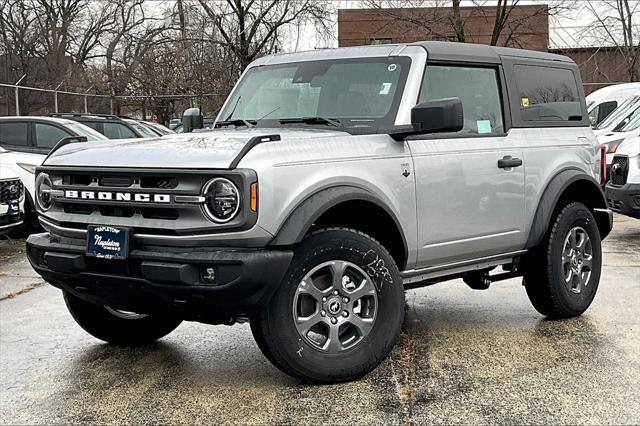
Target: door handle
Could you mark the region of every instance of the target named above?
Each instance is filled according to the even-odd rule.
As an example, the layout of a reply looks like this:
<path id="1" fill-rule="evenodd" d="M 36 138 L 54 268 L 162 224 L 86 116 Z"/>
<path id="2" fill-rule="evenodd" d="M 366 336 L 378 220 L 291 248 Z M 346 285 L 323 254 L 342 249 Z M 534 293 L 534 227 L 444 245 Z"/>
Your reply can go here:
<path id="1" fill-rule="evenodd" d="M 522 159 L 514 157 L 507 155 L 508 156 L 504 156 L 501 160 L 500 158 L 497 163 L 499 168 L 509 168 L 518 167 L 522 165 L 523 164 Z"/>

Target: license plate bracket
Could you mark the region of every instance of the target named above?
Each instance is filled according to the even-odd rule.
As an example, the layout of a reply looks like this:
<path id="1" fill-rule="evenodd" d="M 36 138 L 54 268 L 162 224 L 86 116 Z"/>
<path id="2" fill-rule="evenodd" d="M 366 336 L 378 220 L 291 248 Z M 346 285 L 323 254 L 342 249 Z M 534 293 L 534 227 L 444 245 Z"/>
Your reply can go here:
<path id="1" fill-rule="evenodd" d="M 107 259 L 117 259 L 121 260 L 127 258 L 129 251 L 130 230 L 128 228 L 105 225 L 89 225 L 87 229 L 87 238 L 86 255 L 92 257 Z"/>

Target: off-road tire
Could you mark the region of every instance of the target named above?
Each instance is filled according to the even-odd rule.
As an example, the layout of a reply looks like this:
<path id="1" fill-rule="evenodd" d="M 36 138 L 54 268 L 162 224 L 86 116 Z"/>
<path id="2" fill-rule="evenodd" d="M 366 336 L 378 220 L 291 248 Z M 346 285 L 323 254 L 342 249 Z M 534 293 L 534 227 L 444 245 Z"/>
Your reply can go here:
<path id="1" fill-rule="evenodd" d="M 602 252 L 600 234 L 594 217 L 589 209 L 583 203 L 573 202 L 560 208 L 551 222 L 550 228 L 540 245 L 530 252 L 526 260 L 524 275 L 524 283 L 529 299 L 536 310 L 547 317 L 560 319 L 579 316 L 589 308 L 596 294 L 601 272 Z M 593 256 L 591 274 L 583 290 L 577 294 L 570 291 L 565 284 L 565 278 L 562 257 L 565 241 L 570 231 L 576 227 L 580 227 L 586 231 L 591 243 Z"/>
<path id="2" fill-rule="evenodd" d="M 80 299 L 68 292 L 64 292 L 64 298 L 68 309 L 75 321 L 86 331 L 93 336 L 108 343 L 119 345 L 142 345 L 152 342 L 165 336 L 177 328 L 182 320 L 173 316 L 149 315 L 137 318 L 123 318 L 115 315 L 103 306 Z"/>
<path id="3" fill-rule="evenodd" d="M 404 317 L 405 301 L 403 284 L 398 268 L 391 256 L 381 244 L 364 233 L 346 228 L 324 228 L 309 234 L 294 250 L 294 257 L 282 283 L 268 304 L 251 318 L 251 328 L 258 346 L 267 358 L 278 368 L 287 374 L 304 381 L 319 383 L 332 383 L 353 380 L 370 372 L 388 356 L 399 336 Z M 377 300 L 377 315 L 370 332 L 354 346 L 337 353 L 326 353 L 311 345 L 301 336 L 295 326 L 293 309 L 295 294 L 300 283 L 307 273 L 319 265 L 334 260 L 350 262 L 363 270 L 374 281 Z"/>

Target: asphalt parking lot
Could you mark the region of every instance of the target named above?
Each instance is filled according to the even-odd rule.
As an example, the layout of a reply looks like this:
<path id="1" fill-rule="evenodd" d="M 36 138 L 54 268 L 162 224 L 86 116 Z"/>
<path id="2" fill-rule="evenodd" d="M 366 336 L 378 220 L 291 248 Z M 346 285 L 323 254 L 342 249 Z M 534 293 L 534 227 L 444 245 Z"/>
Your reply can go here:
<path id="1" fill-rule="evenodd" d="M 405 330 L 390 359 L 365 378 L 352 383 L 327 386 L 303 385 L 283 374 L 269 364 L 253 342 L 248 324 L 231 327 L 183 323 L 175 332 L 155 344 L 137 348 L 111 347 L 91 337 L 78 327 L 67 312 L 60 291 L 43 283 L 25 261 L 23 240 L 0 241 L 0 424 L 89 422 L 94 423 L 399 423 L 640 424 L 640 221 L 616 215 L 613 233 L 604 243 L 604 265 L 599 292 L 591 309 L 582 317 L 564 321 L 547 321 L 531 307 L 518 278 L 496 284 L 486 291 L 474 291 L 457 281 L 407 292 L 408 309 Z"/>

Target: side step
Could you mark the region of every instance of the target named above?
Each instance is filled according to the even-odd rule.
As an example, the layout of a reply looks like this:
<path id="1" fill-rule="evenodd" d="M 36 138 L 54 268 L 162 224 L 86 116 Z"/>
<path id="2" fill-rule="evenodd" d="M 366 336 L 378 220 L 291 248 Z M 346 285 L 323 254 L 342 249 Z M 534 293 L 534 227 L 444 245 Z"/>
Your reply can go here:
<path id="1" fill-rule="evenodd" d="M 440 282 L 454 279 L 463 278 L 470 287 L 476 289 L 487 289 L 490 283 L 516 277 L 522 275 L 518 270 L 519 258 L 528 251 L 526 250 L 506 253 L 482 258 L 418 269 L 401 271 L 405 288 L 409 289 L 432 285 Z M 498 266 L 502 266 L 506 272 L 492 275 L 488 273 Z"/>

